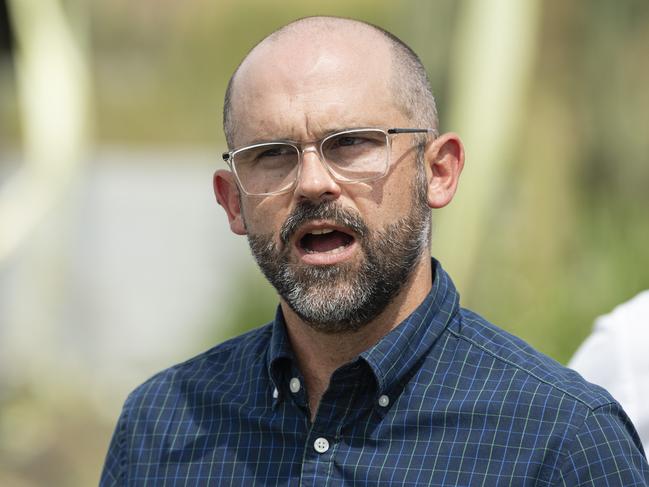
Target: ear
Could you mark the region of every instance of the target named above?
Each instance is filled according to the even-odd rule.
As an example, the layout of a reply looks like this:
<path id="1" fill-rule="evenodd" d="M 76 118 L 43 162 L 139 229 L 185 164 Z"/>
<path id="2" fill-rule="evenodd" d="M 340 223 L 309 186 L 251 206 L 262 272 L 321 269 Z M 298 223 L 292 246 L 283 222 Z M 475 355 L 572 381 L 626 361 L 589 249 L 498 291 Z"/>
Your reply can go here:
<path id="1" fill-rule="evenodd" d="M 226 213 L 229 221 L 230 227 L 232 232 L 238 235 L 244 235 L 247 233 L 241 210 L 239 189 L 235 182 L 233 174 L 229 171 L 225 170 L 217 170 L 213 177 L 213 187 L 217 202 L 222 206 Z"/>
<path id="2" fill-rule="evenodd" d="M 454 133 L 444 133 L 426 146 L 425 157 L 428 179 L 428 205 L 432 208 L 441 208 L 450 203 L 456 191 L 460 175 L 464 165 L 464 151 L 462 143 L 458 135 Z"/>

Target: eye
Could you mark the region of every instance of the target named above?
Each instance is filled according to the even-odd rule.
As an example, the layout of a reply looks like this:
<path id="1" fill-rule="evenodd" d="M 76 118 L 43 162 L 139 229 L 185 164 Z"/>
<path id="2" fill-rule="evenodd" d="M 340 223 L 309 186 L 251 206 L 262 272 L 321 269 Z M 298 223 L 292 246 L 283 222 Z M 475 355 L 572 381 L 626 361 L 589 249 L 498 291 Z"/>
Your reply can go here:
<path id="1" fill-rule="evenodd" d="M 333 136 L 324 143 L 323 149 L 333 151 L 364 150 L 385 145 L 387 142 L 385 133 L 378 130 L 361 130 L 357 131 L 343 132 Z"/>
<path id="2" fill-rule="evenodd" d="M 359 135 L 355 135 L 347 134 L 348 135 L 343 135 L 336 137 L 332 140 L 332 147 L 348 147 L 357 145 L 362 144 L 368 142 L 367 138 L 363 137 Z"/>
<path id="3" fill-rule="evenodd" d="M 288 146 L 274 146 L 265 149 L 259 152 L 256 157 L 257 159 L 270 158 L 282 157 L 291 156 L 295 152 L 293 148 Z"/>

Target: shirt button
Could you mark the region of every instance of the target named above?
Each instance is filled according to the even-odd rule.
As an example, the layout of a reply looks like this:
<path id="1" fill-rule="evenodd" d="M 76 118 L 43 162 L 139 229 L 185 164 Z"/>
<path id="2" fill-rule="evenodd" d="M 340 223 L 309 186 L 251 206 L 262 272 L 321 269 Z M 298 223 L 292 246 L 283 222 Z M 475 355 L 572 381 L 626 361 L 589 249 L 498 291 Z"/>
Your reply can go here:
<path id="1" fill-rule="evenodd" d="M 275 387 L 272 393 L 272 397 L 275 399 L 277 399 L 279 395 L 278 389 L 276 388 Z"/>
<path id="2" fill-rule="evenodd" d="M 388 406 L 390 401 L 388 396 L 386 395 L 381 395 L 378 400 L 378 404 L 382 407 L 386 407 Z"/>
<path id="3" fill-rule="evenodd" d="M 315 440 L 314 445 L 314 449 L 319 453 L 324 453 L 328 451 L 329 447 L 330 446 L 328 441 L 326 438 L 320 437 Z"/>
<path id="4" fill-rule="evenodd" d="M 300 391 L 301 385 L 299 379 L 294 377 L 290 380 L 289 387 L 292 393 L 296 393 Z"/>

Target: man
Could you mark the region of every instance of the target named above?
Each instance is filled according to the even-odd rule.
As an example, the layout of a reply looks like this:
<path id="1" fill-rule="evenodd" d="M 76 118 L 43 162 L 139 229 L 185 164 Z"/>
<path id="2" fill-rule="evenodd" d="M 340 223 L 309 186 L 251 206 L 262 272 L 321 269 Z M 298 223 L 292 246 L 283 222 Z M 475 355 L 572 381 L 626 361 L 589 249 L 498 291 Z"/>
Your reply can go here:
<path id="1" fill-rule="evenodd" d="M 261 270 L 278 292 L 280 304 L 274 321 L 155 376 L 128 397 L 111 444 L 101 485 L 625 485 L 647 485 L 649 470 L 634 428 L 616 402 L 604 391 L 458 305 L 458 296 L 449 277 L 429 255 L 431 208 L 442 208 L 452 200 L 464 160 L 461 140 L 453 133 L 438 135 L 435 105 L 424 69 L 414 53 L 391 34 L 357 21 L 321 17 L 299 20 L 270 35 L 251 51 L 234 73 L 225 96 L 224 127 L 230 151 L 224 156 L 232 171 L 216 171 L 213 188 L 235 234 L 246 235 Z"/>

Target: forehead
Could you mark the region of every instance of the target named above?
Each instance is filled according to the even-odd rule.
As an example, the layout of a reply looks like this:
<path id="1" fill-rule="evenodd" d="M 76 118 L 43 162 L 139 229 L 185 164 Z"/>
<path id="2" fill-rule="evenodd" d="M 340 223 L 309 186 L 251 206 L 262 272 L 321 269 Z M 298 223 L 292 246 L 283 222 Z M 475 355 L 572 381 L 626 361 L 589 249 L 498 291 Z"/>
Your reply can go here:
<path id="1" fill-rule="evenodd" d="M 234 144 L 240 145 L 263 140 L 282 139 L 307 140 L 319 137 L 328 132 L 341 128 L 368 126 L 386 127 L 397 123 L 394 119 L 401 115 L 394 102 L 392 60 L 391 50 L 385 41 L 375 33 L 350 31 L 348 32 L 318 33 L 300 32 L 262 43 L 245 60 L 236 76 L 232 101 L 232 117 L 234 121 Z"/>

